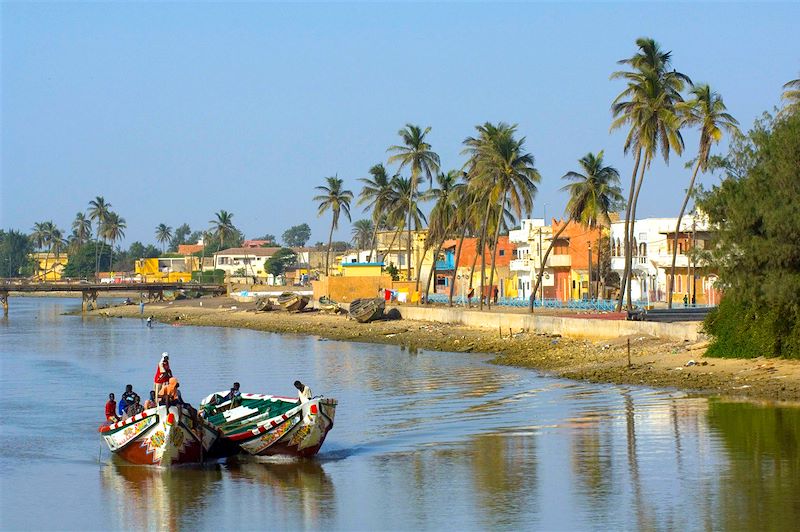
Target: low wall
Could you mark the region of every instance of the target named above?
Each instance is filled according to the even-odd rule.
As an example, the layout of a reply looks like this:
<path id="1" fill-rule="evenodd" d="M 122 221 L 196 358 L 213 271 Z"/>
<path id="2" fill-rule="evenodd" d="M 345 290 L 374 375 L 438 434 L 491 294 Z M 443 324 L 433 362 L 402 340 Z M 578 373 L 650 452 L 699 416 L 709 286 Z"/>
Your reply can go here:
<path id="1" fill-rule="evenodd" d="M 391 277 L 387 275 L 370 277 L 353 277 L 335 276 L 325 277 L 319 281 L 312 281 L 314 300 L 318 301 L 319 297 L 326 295 L 336 302 L 343 303 L 349 303 L 356 299 L 363 298 L 373 298 L 378 296 L 378 288 L 384 288 L 391 287 L 392 283 Z"/>
<path id="2" fill-rule="evenodd" d="M 507 332 L 509 328 L 513 331 L 530 330 L 538 332 L 596 339 L 610 339 L 630 335 L 646 335 L 675 340 L 697 341 L 705 337 L 700 333 L 701 322 L 686 322 L 666 323 L 617 320 L 587 319 L 576 317 L 562 317 L 523 313 L 485 312 L 454 308 L 397 306 L 388 308 L 396 308 L 404 319 L 450 323 Z"/>

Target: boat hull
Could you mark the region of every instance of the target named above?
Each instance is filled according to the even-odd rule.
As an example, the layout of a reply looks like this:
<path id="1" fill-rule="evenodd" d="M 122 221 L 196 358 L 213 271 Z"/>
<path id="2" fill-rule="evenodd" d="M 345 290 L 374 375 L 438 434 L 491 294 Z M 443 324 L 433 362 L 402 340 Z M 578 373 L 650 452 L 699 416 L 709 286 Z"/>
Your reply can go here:
<path id="1" fill-rule="evenodd" d="M 349 316 L 357 321 L 361 323 L 367 323 L 375 320 L 381 317 L 385 306 L 385 301 L 382 299 L 376 298 L 374 299 L 359 299 L 352 302 L 349 311 Z"/>
<path id="2" fill-rule="evenodd" d="M 168 466 L 176 464 L 203 462 L 207 452 L 214 444 L 220 435 L 213 427 L 193 418 L 189 410 L 182 406 L 174 405 L 169 407 L 163 406 L 147 410 L 124 421 L 100 427 L 99 431 L 112 453 L 133 464 Z"/>

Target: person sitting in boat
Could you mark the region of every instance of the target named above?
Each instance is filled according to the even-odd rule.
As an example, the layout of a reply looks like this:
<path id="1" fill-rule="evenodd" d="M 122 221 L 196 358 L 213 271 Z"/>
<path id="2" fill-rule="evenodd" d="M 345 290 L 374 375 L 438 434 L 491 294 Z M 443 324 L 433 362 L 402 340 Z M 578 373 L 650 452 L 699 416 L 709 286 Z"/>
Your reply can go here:
<path id="1" fill-rule="evenodd" d="M 231 401 L 231 407 L 233 407 L 235 403 L 241 403 L 241 399 L 240 384 L 239 382 L 234 382 L 233 386 L 230 390 L 228 394 L 222 398 L 222 401 Z"/>
<path id="2" fill-rule="evenodd" d="M 138 395 L 136 395 L 132 403 L 130 403 L 126 409 L 126 417 L 131 417 L 141 413 L 144 409 L 140 403 L 140 399 Z"/>
<path id="3" fill-rule="evenodd" d="M 310 388 L 302 383 L 302 382 L 298 380 L 294 382 L 294 386 L 298 389 L 299 401 L 302 405 L 303 404 L 309 401 L 312 397 L 312 392 Z"/>
<path id="4" fill-rule="evenodd" d="M 106 420 L 112 423 L 119 421 L 119 419 L 116 414 L 116 409 L 117 405 L 115 400 L 115 396 L 113 393 L 109 393 L 109 399 L 105 406 L 105 414 Z"/>
<path id="5" fill-rule="evenodd" d="M 157 370 L 154 377 L 154 386 L 155 396 L 159 398 L 161 397 L 160 390 L 173 376 L 169 364 L 169 356 L 167 352 L 161 354 L 161 359 L 157 367 Z"/>
<path id="6" fill-rule="evenodd" d="M 149 409 L 157 407 L 156 406 L 156 400 L 155 391 L 151 390 L 149 398 L 146 400 L 143 407 L 145 410 Z"/>
<path id="7" fill-rule="evenodd" d="M 133 391 L 131 384 L 127 384 L 126 388 L 121 397 L 121 400 L 125 400 L 126 408 L 135 403 L 136 402 L 140 402 L 140 397 L 137 393 Z"/>
<path id="8" fill-rule="evenodd" d="M 178 380 L 174 377 L 170 377 L 167 383 L 160 387 L 158 396 L 159 400 L 159 404 L 169 406 L 170 404 L 174 404 L 178 396 Z"/>

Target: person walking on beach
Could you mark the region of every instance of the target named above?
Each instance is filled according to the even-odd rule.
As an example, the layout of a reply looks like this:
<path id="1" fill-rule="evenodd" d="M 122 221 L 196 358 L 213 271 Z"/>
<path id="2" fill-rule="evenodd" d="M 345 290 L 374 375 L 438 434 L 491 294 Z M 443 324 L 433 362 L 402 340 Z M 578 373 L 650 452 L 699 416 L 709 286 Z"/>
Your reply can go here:
<path id="1" fill-rule="evenodd" d="M 173 376 L 169 364 L 169 356 L 167 352 L 161 354 L 161 359 L 157 367 L 157 370 L 154 377 L 154 388 L 155 396 L 159 397 L 160 388 L 166 384 Z"/>

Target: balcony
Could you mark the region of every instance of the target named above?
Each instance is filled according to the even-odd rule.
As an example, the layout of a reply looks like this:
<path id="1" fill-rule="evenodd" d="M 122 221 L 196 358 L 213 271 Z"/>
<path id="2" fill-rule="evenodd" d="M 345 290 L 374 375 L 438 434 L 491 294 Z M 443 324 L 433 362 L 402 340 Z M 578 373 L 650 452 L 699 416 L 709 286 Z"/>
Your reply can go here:
<path id="1" fill-rule="evenodd" d="M 551 254 L 548 258 L 546 265 L 546 267 L 571 267 L 571 256 L 566 254 L 560 255 L 553 255 Z"/>
<path id="2" fill-rule="evenodd" d="M 436 261 L 436 267 L 435 265 L 436 270 L 454 270 L 455 268 L 454 258 L 451 256 L 444 260 Z"/>
<path id="3" fill-rule="evenodd" d="M 530 235 L 530 231 L 526 229 L 519 229 L 517 230 L 513 230 L 509 231 L 509 241 L 517 243 L 527 243 Z"/>

